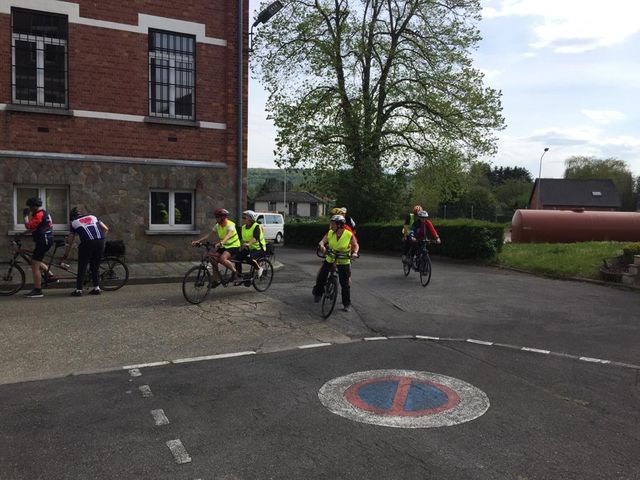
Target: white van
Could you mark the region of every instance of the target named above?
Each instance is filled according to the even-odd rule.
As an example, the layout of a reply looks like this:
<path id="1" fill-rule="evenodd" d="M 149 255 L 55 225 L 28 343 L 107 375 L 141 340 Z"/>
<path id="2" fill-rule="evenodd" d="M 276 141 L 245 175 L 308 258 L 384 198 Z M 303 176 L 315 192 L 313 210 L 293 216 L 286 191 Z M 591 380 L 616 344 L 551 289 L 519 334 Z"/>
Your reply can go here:
<path id="1" fill-rule="evenodd" d="M 282 243 L 284 236 L 284 219 L 282 215 L 278 213 L 264 212 L 257 212 L 258 217 L 257 222 L 262 225 L 266 241 L 274 241 L 277 243 Z"/>

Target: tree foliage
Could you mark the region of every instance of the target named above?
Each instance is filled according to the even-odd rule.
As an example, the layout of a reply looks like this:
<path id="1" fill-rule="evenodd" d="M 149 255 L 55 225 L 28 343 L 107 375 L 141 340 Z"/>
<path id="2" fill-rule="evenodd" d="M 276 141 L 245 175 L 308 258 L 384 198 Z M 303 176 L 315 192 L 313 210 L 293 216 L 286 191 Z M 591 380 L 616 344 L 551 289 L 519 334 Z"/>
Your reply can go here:
<path id="1" fill-rule="evenodd" d="M 499 91 L 483 86 L 483 74 L 472 66 L 471 52 L 480 40 L 477 24 L 481 9 L 479 0 L 292 0 L 283 11 L 260 29 L 256 38 L 254 57 L 259 66 L 260 77 L 269 95 L 267 107 L 277 129 L 277 157 L 289 166 L 306 165 L 321 169 L 340 169 L 348 172 L 341 179 L 341 193 L 357 209 L 366 204 L 361 213 L 367 220 L 384 217 L 387 194 L 397 188 L 402 169 L 415 162 L 436 160 L 440 151 L 459 150 L 467 157 L 493 153 L 495 149 L 495 130 L 503 128 Z"/>
<path id="2" fill-rule="evenodd" d="M 618 193 L 621 198 L 623 210 L 635 210 L 636 206 L 636 200 L 634 192 L 634 178 L 626 162 L 622 160 L 613 158 L 601 159 L 591 156 L 571 156 L 565 162 L 565 172 L 564 177 L 567 179 L 608 179 L 612 180 Z"/>

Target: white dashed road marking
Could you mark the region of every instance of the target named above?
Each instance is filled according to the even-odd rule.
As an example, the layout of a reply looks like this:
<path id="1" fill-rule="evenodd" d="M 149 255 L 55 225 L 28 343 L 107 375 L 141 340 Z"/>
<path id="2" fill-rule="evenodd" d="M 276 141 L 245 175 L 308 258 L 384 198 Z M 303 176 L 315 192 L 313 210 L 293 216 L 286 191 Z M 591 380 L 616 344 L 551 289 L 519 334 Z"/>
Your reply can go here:
<path id="1" fill-rule="evenodd" d="M 158 410 L 153 410 L 151 411 L 151 415 L 153 416 L 155 423 L 156 426 L 161 426 L 170 424 L 169 420 L 162 409 L 156 409 Z"/>
<path id="2" fill-rule="evenodd" d="M 319 343 L 317 344 L 312 344 L 299 346 L 296 348 L 301 349 L 308 349 L 322 347 L 326 346 L 330 346 L 333 344 L 329 343 Z"/>
<path id="3" fill-rule="evenodd" d="M 188 363 L 200 361 L 220 359 L 237 357 L 250 355 L 254 355 L 258 352 L 252 351 L 246 351 L 242 352 L 239 352 L 223 354 L 212 355 L 206 356 L 196 357 L 173 360 L 172 363 L 177 364 L 184 363 Z"/>
<path id="4" fill-rule="evenodd" d="M 149 385 L 143 385 L 139 387 L 139 391 L 140 391 L 143 398 L 148 398 L 153 396 L 153 394 Z"/>
<path id="5" fill-rule="evenodd" d="M 181 464 L 190 463 L 192 460 L 182 443 L 179 439 L 171 440 L 166 442 L 167 447 L 169 448 L 172 453 L 177 464 Z"/>

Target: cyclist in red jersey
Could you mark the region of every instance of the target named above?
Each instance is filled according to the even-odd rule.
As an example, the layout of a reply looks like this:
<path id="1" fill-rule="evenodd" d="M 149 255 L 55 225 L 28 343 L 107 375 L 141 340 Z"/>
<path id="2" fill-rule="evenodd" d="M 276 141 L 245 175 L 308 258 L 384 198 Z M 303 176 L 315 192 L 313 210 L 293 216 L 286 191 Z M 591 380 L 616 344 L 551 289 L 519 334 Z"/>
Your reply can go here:
<path id="1" fill-rule="evenodd" d="M 53 243 L 53 223 L 51 217 L 47 211 L 42 207 L 43 203 L 40 198 L 33 197 L 28 199 L 26 203 L 27 207 L 23 211 L 25 228 L 32 231 L 32 237 L 35 244 L 31 264 L 34 287 L 32 291 L 23 296 L 27 298 L 40 298 L 44 296 L 41 289 L 42 283 L 42 274 L 41 269 L 47 270 L 43 263 L 44 256 L 51 247 Z M 28 217 L 31 213 L 31 218 Z"/>

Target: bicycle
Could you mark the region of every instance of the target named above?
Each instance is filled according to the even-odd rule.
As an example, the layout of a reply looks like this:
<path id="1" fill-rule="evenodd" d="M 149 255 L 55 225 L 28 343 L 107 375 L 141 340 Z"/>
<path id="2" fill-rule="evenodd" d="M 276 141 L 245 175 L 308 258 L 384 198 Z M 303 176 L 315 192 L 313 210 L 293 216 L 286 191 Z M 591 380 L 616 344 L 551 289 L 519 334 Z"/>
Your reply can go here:
<path id="1" fill-rule="evenodd" d="M 411 249 L 405 261 L 403 261 L 403 272 L 405 276 L 408 276 L 412 268 L 420 274 L 421 285 L 425 287 L 429 284 L 432 272 L 432 266 L 427 245 L 434 242 L 427 240 L 420 240 L 417 246 Z"/>
<path id="2" fill-rule="evenodd" d="M 32 259 L 33 251 L 22 247 L 22 242 L 20 235 L 16 235 L 11 243 L 14 247 L 13 257 L 8 261 L 0 262 L 0 295 L 5 296 L 12 295 L 23 289 L 26 281 L 25 272 L 20 263 L 20 258 L 30 267 Z M 105 256 L 101 259 L 100 270 L 101 289 L 107 291 L 115 291 L 124 286 L 128 281 L 129 271 L 126 263 L 116 256 Z M 43 275 L 42 286 L 46 287 L 61 280 L 76 280 L 78 274 L 67 264 L 53 262 L 57 250 L 66 245 L 65 240 L 55 240 L 53 252 L 45 256 L 43 263 L 47 273 L 51 274 L 52 269 L 63 270 L 65 274 L 55 276 L 54 280 L 50 279 L 49 275 Z M 85 286 L 91 281 L 90 275 L 85 275 Z"/>
<path id="3" fill-rule="evenodd" d="M 216 245 L 207 241 L 196 246 L 205 248 L 201 258 L 200 264 L 189 269 L 183 278 L 182 289 L 183 295 L 188 302 L 194 304 L 199 304 L 206 298 L 212 288 L 220 286 L 227 287 L 231 282 L 231 272 L 226 266 L 223 272 L 219 269 L 219 254 L 211 251 Z M 243 285 L 248 287 L 252 285 L 257 292 L 264 292 L 269 288 L 273 279 L 273 266 L 266 256 L 257 260 L 259 266 L 263 269 L 262 274 L 258 277 L 256 268 L 251 261 L 240 262 L 234 259 L 230 260 L 237 264 L 242 263 L 250 266 L 250 271 L 235 282 L 233 286 Z"/>
<path id="4" fill-rule="evenodd" d="M 328 275 L 321 301 L 321 314 L 323 319 L 327 319 L 334 310 L 337 299 L 339 280 L 336 262 L 333 262 Z M 327 249 L 326 253 L 322 254 L 319 248 L 316 252 L 318 257 L 325 259 L 327 255 L 331 256 L 337 261 L 338 259 L 357 258 L 352 256 L 351 254 L 347 254 L 336 252 L 330 249 Z"/>

